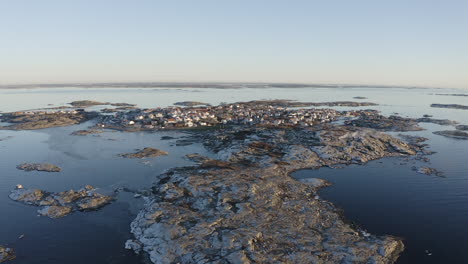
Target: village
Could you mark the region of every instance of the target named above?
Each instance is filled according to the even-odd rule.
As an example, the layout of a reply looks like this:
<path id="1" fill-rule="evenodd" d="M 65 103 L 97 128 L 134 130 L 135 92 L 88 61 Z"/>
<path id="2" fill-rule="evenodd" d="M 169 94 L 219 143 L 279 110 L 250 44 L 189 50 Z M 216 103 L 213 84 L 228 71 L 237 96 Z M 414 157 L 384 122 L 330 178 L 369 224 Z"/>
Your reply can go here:
<path id="1" fill-rule="evenodd" d="M 210 127 L 222 125 L 250 125 L 284 127 L 306 127 L 321 123 L 331 122 L 342 116 L 354 116 L 360 114 L 357 112 L 342 112 L 331 109 L 304 108 L 298 109 L 293 109 L 281 106 L 277 106 L 265 104 L 257 105 L 238 103 L 215 106 L 193 107 L 176 107 L 145 109 L 140 109 L 124 112 L 118 112 L 111 115 L 104 115 L 98 126 L 103 127 L 126 129 L 166 129 L 183 128 Z"/>

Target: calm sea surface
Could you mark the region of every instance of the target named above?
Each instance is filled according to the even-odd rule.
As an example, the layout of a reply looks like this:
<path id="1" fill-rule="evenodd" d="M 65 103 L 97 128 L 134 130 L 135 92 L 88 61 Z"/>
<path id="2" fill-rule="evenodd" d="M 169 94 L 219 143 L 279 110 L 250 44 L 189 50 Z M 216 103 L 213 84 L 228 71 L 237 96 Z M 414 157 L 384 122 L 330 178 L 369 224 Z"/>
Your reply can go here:
<path id="1" fill-rule="evenodd" d="M 142 263 L 139 257 L 123 248 L 124 242 L 131 237 L 128 226 L 143 204 L 143 200 L 135 198 L 129 193 L 120 193 L 117 201 L 97 212 L 77 213 L 55 220 L 44 217 L 37 217 L 37 208 L 14 202 L 8 198 L 9 191 L 17 184 L 52 191 L 62 191 L 90 184 L 107 192 L 121 186 L 134 189 L 150 187 L 156 176 L 168 168 L 190 164 L 182 156 L 195 152 L 211 156 L 201 145 L 175 146 L 175 140 L 161 140 L 162 136 L 185 137 L 183 132 L 128 133 L 106 132 L 98 136 L 70 136 L 71 132 L 88 127 L 86 123 L 80 125 L 34 131 L 0 131 L 0 244 L 15 247 L 18 256 L 14 263 L 38 264 L 85 263 Z M 434 131 L 454 128 L 432 124 L 423 124 L 425 131 L 405 133 L 428 137 L 431 151 L 438 152 L 430 157 L 430 165 L 409 160 L 390 158 L 371 162 L 363 166 L 350 166 L 340 169 L 323 168 L 315 171 L 307 170 L 297 172 L 294 177 L 317 177 L 331 181 L 335 185 L 321 190 L 321 197 L 331 201 L 344 210 L 346 218 L 374 234 L 390 234 L 404 238 L 407 249 L 398 263 L 468 263 L 468 144 L 468 140 L 456 140 L 433 135 Z M 378 103 L 377 107 L 364 107 L 381 110 L 386 115 L 397 113 L 403 116 L 420 117 L 424 114 L 430 114 L 437 118 L 449 119 L 468 125 L 468 111 L 462 110 L 429 108 L 430 103 L 451 103 L 468 105 L 468 97 L 442 96 L 435 93 L 468 93 L 468 90 L 444 89 L 305 88 L 245 89 L 149 89 L 112 89 L 42 88 L 38 89 L 0 89 L 0 112 L 23 110 L 65 105 L 71 101 L 88 99 L 97 101 L 134 103 L 144 108 L 169 106 L 176 102 L 190 100 L 215 104 L 260 99 L 288 99 L 316 102 L 345 100 L 356 101 L 353 96 L 365 96 L 367 101 Z M 167 150 L 171 155 L 147 160 L 122 159 L 116 155 L 149 146 Z M 64 169 L 60 173 L 28 172 L 17 170 L 16 165 L 24 162 L 48 162 L 56 164 Z M 445 178 L 419 174 L 411 170 L 411 166 L 427 166 L 437 168 L 445 173 Z"/>

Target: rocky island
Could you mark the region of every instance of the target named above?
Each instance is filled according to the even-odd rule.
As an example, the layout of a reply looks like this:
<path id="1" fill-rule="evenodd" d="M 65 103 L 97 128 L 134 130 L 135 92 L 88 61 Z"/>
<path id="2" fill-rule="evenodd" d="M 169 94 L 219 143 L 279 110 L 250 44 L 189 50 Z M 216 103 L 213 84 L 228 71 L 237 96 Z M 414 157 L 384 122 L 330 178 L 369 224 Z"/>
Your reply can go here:
<path id="1" fill-rule="evenodd" d="M 133 153 L 129 153 L 119 154 L 119 156 L 126 158 L 143 158 L 156 157 L 164 155 L 168 155 L 168 152 L 160 150 L 155 148 L 148 147 L 141 150 L 137 150 L 137 152 Z"/>
<path id="2" fill-rule="evenodd" d="M 136 192 L 144 195 L 147 203 L 130 226 L 134 237 L 124 245 L 135 252 L 148 254 L 152 263 L 394 263 L 404 248 L 402 239 L 387 235 L 376 236 L 348 223 L 334 205 L 320 198 L 317 191 L 331 183 L 318 179 L 296 180 L 291 175 L 294 171 L 309 168 L 334 167 L 350 164 L 361 164 L 386 157 L 403 157 L 414 156 L 422 159 L 430 152 L 425 149 L 425 138 L 405 135 L 396 138 L 384 132 L 389 131 L 415 131 L 424 130 L 418 125 L 421 121 L 454 125 L 451 121 L 426 118 L 416 119 L 381 115 L 378 111 L 366 109 L 342 111 L 312 107 L 333 106 L 372 106 L 372 103 L 338 102 L 312 103 L 283 100 L 245 102 L 212 106 L 194 106 L 128 110 L 107 114 L 94 113 L 94 124 L 91 129 L 75 132 L 84 135 L 95 129 L 114 129 L 124 131 L 152 131 L 172 129 L 184 129 L 188 135 L 183 142 L 199 142 L 217 157 L 211 158 L 196 154 L 186 155 L 195 165 L 170 169 L 157 177 L 149 191 Z M 93 187 L 88 186 L 80 190 L 52 193 L 37 189 L 23 189 L 21 185 L 10 193 L 13 200 L 40 207 L 38 214 L 58 219 L 75 211 L 95 210 L 111 202 L 113 197 L 97 193 Z M 169 154 L 159 149 L 148 147 L 132 153 L 119 154 L 125 158 L 137 158 L 155 157 Z M 437 170 L 423 167 L 420 173 L 437 174 Z M 80 111 L 81 115 L 88 116 L 88 112 Z"/>
<path id="3" fill-rule="evenodd" d="M 112 196 L 108 196 L 98 193 L 93 186 L 88 185 L 79 190 L 71 190 L 58 193 L 52 193 L 38 189 L 25 189 L 21 186 L 17 186 L 14 190 L 12 190 L 9 196 L 12 200 L 40 207 L 38 213 L 43 216 L 47 216 L 51 218 L 61 218 L 75 211 L 87 211 L 96 210 L 110 203 L 114 199 Z"/>
<path id="4" fill-rule="evenodd" d="M 23 163 L 19 165 L 18 164 L 17 169 L 27 171 L 36 171 L 55 172 L 60 172 L 61 170 L 61 168 L 55 165 L 48 163 Z"/>
<path id="5" fill-rule="evenodd" d="M 457 130 L 447 130 L 445 131 L 437 131 L 433 132 L 434 134 L 451 138 L 468 140 L 468 132 Z"/>
<path id="6" fill-rule="evenodd" d="M 41 111 L 24 111 L 0 114 L 0 122 L 10 123 L 10 125 L 4 126 L 0 126 L 0 129 L 9 130 L 29 130 L 42 129 L 46 128 L 68 126 L 81 123 L 97 117 L 97 113 L 92 112 L 88 112 L 78 109 L 79 110 Z"/>
<path id="7" fill-rule="evenodd" d="M 456 104 L 431 104 L 431 107 L 440 108 L 446 108 L 455 109 L 468 110 L 468 106 L 464 105 Z"/>

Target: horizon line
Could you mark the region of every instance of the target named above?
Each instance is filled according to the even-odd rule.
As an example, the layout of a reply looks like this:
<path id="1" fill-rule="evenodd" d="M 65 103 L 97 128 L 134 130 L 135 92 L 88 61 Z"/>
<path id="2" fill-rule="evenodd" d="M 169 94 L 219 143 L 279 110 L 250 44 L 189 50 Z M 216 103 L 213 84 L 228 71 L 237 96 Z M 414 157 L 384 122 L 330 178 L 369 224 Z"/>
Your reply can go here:
<path id="1" fill-rule="evenodd" d="M 430 86 L 408 85 L 393 85 L 371 84 L 351 84 L 329 83 L 307 83 L 285 82 L 242 82 L 208 81 L 186 81 L 182 82 L 170 81 L 166 82 L 158 81 L 154 82 L 150 81 L 134 82 L 76 82 L 54 83 L 35 83 L 13 84 L 0 84 L 0 89 L 41 88 L 57 88 L 61 87 L 92 88 L 310 88 L 314 87 L 323 88 L 395 88 L 418 89 L 467 89 L 468 87 L 459 88 L 449 87 Z"/>

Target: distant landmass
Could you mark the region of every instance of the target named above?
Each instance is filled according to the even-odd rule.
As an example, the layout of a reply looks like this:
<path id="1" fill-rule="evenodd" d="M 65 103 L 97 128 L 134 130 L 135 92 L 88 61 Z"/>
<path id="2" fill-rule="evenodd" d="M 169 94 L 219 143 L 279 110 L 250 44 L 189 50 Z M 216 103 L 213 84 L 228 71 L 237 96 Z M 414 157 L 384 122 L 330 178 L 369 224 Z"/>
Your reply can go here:
<path id="1" fill-rule="evenodd" d="M 67 83 L 45 84 L 22 84 L 0 85 L 0 89 L 31 88 L 61 88 L 65 87 L 86 88 L 206 88 L 225 89 L 248 88 L 308 88 L 312 87 L 317 88 L 394 88 L 415 89 L 440 88 L 438 87 L 429 87 L 407 86 L 375 85 L 336 84 L 316 84 L 294 83 L 234 83 L 212 82 L 130 82 L 126 83 Z"/>

